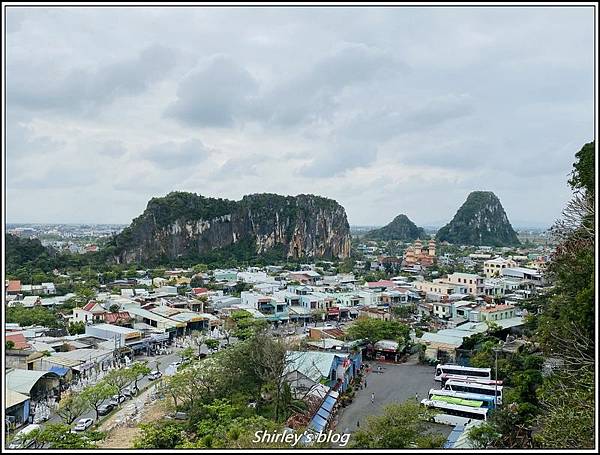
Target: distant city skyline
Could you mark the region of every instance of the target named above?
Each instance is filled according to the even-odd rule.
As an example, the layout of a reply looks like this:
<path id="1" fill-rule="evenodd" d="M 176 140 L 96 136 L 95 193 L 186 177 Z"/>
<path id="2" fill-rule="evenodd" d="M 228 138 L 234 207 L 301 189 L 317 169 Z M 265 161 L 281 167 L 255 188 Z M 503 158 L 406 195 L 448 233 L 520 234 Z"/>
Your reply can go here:
<path id="1" fill-rule="evenodd" d="M 593 7 L 295 8 L 44 8 L 6 8 L 6 223 L 128 224 L 143 212 L 149 199 L 175 191 L 189 191 L 206 196 L 239 200 L 244 194 L 268 192 L 289 195 L 311 193 L 335 199 L 345 207 L 350 225 L 385 225 L 402 212 L 420 226 L 441 226 L 450 221 L 471 190 L 494 191 L 514 227 L 551 226 L 571 195 L 567 182 L 576 151 L 594 138 L 594 27 Z"/>

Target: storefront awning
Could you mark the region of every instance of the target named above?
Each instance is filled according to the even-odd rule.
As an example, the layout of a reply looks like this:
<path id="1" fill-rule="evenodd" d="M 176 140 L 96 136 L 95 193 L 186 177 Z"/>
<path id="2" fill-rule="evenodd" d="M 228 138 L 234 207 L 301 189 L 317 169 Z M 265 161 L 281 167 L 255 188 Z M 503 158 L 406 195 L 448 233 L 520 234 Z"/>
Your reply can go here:
<path id="1" fill-rule="evenodd" d="M 69 368 L 58 366 L 54 366 L 50 368 L 49 371 L 50 372 L 56 373 L 57 375 L 61 377 L 66 375 L 69 371 Z"/>

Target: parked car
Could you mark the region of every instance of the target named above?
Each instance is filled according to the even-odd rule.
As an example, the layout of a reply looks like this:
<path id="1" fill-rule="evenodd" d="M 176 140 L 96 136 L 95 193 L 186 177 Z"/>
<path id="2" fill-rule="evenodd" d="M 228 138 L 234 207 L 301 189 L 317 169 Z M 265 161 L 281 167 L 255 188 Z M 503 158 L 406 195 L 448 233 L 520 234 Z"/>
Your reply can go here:
<path id="1" fill-rule="evenodd" d="M 151 380 L 155 380 L 160 378 L 161 376 L 162 378 L 162 373 L 156 370 L 154 371 L 153 371 L 148 375 L 148 379 Z"/>
<path id="2" fill-rule="evenodd" d="M 74 428 L 74 430 L 78 432 L 87 430 L 93 423 L 93 419 L 89 418 L 84 418 L 79 420 Z"/>
<path id="3" fill-rule="evenodd" d="M 110 403 L 102 405 L 98 408 L 98 414 L 101 415 L 106 415 L 111 412 L 114 408 L 114 406 Z"/>
<path id="4" fill-rule="evenodd" d="M 126 400 L 126 397 L 123 395 L 113 395 L 110 400 L 109 403 L 115 407 L 122 403 Z"/>
<path id="5" fill-rule="evenodd" d="M 122 394 L 127 398 L 131 398 L 136 395 L 137 391 L 137 390 L 131 387 L 127 387 L 122 390 Z"/>

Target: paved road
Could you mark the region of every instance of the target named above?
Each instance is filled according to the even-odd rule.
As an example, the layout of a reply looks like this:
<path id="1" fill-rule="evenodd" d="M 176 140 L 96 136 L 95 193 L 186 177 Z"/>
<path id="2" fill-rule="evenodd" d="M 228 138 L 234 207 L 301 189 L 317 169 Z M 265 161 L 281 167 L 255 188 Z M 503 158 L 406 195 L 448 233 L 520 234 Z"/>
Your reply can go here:
<path id="1" fill-rule="evenodd" d="M 417 364 L 413 362 L 401 364 L 393 364 L 369 362 L 375 371 L 378 364 L 383 367 L 383 373 L 379 374 L 372 371 L 367 377 L 367 389 L 357 390 L 354 400 L 351 405 L 340 409 L 336 431 L 343 432 L 347 429 L 351 432 L 356 431 L 358 421 L 362 427 L 366 422 L 366 417 L 370 415 L 383 414 L 383 406 L 391 403 L 409 400 L 415 401 L 415 393 L 419 393 L 419 401 L 427 396 L 430 388 L 439 388 L 439 384 L 434 381 L 434 367 Z M 371 393 L 375 393 L 374 404 L 371 403 Z"/>
<path id="2" fill-rule="evenodd" d="M 169 364 L 182 359 L 177 351 L 167 355 L 157 356 L 137 356 L 133 361 L 148 361 L 148 366 L 153 369 L 158 368 L 164 374 Z M 60 417 L 53 413 L 48 421 L 46 421 L 43 425 L 50 423 L 61 423 L 62 421 Z M 79 419 L 84 418 L 90 418 L 95 420 L 96 416 L 95 410 L 92 409 L 83 414 Z M 150 381 L 147 376 L 138 381 L 138 387 L 141 389 L 147 385 Z M 121 406 L 125 405 L 128 400 L 126 400 Z M 109 400 L 104 401 L 108 402 Z"/>

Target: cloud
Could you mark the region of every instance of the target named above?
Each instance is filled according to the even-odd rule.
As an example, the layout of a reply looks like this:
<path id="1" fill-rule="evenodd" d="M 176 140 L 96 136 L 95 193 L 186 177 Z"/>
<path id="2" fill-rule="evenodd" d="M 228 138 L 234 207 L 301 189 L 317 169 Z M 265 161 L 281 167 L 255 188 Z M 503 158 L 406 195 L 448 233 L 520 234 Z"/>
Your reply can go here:
<path id="1" fill-rule="evenodd" d="M 449 219 L 471 190 L 488 189 L 497 192 L 511 219 L 551 223 L 571 193 L 566 182 L 576 152 L 594 137 L 594 8 L 216 8 L 9 8 L 6 18 L 6 127 L 7 217 L 8 221 L 128 222 L 142 210 L 149 198 L 178 189 L 195 191 L 204 195 L 237 199 L 248 193 L 265 191 L 285 194 L 314 193 L 337 199 L 346 208 L 351 224 L 384 224 L 405 211 L 419 224 Z"/>
<path id="2" fill-rule="evenodd" d="M 110 103 L 119 97 L 137 95 L 148 89 L 150 85 L 166 75 L 175 62 L 175 51 L 160 45 L 153 45 L 142 50 L 138 55 L 105 65 L 99 65 L 94 68 L 77 67 L 70 69 L 61 68 L 60 62 L 47 62 L 39 63 L 20 60 L 9 66 L 10 75 L 7 79 L 7 102 L 13 107 L 19 107 L 27 109 L 54 110 L 65 112 L 93 113 L 101 106 Z"/>
<path id="3" fill-rule="evenodd" d="M 204 161 L 211 152 L 199 139 L 191 139 L 186 141 L 171 141 L 152 146 L 143 152 L 141 158 L 152 162 L 162 169 L 169 170 L 169 169 L 190 168 Z"/>
<path id="4" fill-rule="evenodd" d="M 167 108 L 166 115 L 174 118 L 186 125 L 199 126 L 231 126 L 239 112 L 243 111 L 245 105 L 258 88 L 258 84 L 249 72 L 226 56 L 218 56 L 210 60 L 206 66 L 190 73 L 178 84 L 176 101 Z"/>

